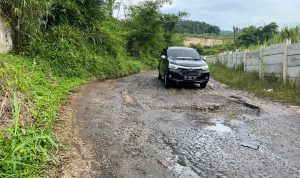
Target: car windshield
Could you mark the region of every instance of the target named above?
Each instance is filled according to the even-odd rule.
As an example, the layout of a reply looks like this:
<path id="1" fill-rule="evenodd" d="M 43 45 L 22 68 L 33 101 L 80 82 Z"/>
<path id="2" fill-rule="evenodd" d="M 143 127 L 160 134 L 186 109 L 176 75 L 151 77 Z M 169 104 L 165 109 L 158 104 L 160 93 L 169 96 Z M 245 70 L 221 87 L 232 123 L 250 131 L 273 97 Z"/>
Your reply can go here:
<path id="1" fill-rule="evenodd" d="M 197 60 L 201 59 L 201 57 L 196 50 L 192 49 L 169 49 L 168 52 L 168 56 L 174 59 L 183 60 Z"/>

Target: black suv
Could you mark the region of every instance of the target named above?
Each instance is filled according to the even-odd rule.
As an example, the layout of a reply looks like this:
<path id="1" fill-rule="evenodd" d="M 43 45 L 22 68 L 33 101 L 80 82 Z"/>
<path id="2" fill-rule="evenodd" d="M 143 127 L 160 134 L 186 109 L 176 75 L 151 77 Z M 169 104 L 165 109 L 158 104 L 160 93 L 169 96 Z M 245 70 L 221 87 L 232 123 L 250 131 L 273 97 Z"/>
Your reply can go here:
<path id="1" fill-rule="evenodd" d="M 170 47 L 163 50 L 161 54 L 161 60 L 160 58 L 158 69 L 159 73 L 158 78 L 164 80 L 164 84 L 166 88 L 169 87 L 171 81 L 178 83 L 188 83 L 193 84 L 200 83 L 201 88 L 205 88 L 208 82 L 210 77 L 209 68 L 207 64 L 197 51 L 195 49 L 183 47 Z"/>

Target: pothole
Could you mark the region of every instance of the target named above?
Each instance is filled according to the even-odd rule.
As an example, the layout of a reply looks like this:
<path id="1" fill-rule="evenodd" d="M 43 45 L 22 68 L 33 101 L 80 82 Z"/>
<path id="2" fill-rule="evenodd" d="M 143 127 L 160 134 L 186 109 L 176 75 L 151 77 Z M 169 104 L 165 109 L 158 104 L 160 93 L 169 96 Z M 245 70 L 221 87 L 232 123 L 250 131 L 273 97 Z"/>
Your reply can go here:
<path id="1" fill-rule="evenodd" d="M 225 125 L 224 126 L 225 118 L 221 116 L 216 118 L 213 117 L 209 115 L 201 114 L 200 115 L 194 114 L 187 114 L 187 116 L 185 116 L 189 119 L 192 119 L 192 121 L 191 123 L 198 126 L 205 127 L 205 129 L 214 131 L 222 133 L 231 132 L 232 130 L 231 128 Z"/>
<path id="2" fill-rule="evenodd" d="M 129 95 L 129 93 L 126 89 L 123 93 L 122 91 L 123 100 L 124 98 L 125 105 L 133 107 L 141 107 L 140 105 L 136 100 L 136 99 Z"/>
<path id="3" fill-rule="evenodd" d="M 240 143 L 241 146 L 249 148 L 256 150 L 258 150 L 261 144 L 261 142 L 255 141 L 248 139 L 242 139 Z"/>
<path id="4" fill-rule="evenodd" d="M 193 122 L 194 124 L 202 126 L 215 126 L 216 124 L 210 121 L 201 120 L 197 120 Z"/>
<path id="5" fill-rule="evenodd" d="M 232 130 L 230 127 L 226 126 L 225 125 L 221 123 L 218 123 L 212 126 L 207 127 L 208 130 L 211 130 L 222 133 L 229 132 L 233 131 Z"/>

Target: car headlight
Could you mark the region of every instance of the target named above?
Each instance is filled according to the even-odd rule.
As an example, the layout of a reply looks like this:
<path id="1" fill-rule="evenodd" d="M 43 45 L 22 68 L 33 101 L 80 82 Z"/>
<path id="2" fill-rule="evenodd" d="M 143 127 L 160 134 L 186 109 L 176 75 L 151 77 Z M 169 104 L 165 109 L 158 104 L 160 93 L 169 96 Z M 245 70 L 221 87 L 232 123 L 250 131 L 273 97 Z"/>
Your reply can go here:
<path id="1" fill-rule="evenodd" d="M 169 69 L 177 69 L 181 66 L 177 65 L 174 65 L 176 64 L 169 63 Z"/>

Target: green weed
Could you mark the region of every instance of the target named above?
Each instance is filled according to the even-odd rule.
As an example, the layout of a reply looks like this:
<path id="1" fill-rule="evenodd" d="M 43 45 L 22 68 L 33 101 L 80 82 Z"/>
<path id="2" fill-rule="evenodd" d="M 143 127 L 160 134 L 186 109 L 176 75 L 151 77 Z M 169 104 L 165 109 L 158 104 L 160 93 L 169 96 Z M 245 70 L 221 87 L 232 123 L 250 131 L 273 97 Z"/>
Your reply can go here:
<path id="1" fill-rule="evenodd" d="M 210 70 L 214 79 L 215 79 L 234 88 L 243 90 L 255 93 L 257 96 L 270 99 L 274 101 L 278 101 L 283 103 L 287 103 L 294 104 L 300 106 L 300 92 L 299 87 L 293 85 L 285 84 L 279 80 L 275 77 L 269 76 L 262 80 L 260 80 L 257 73 L 245 72 L 241 69 L 231 69 L 220 63 L 210 64 Z M 273 92 L 267 92 L 268 89 L 273 89 Z"/>
<path id="2" fill-rule="evenodd" d="M 50 134 L 43 129 L 38 129 L 33 127 L 32 125 L 25 127 L 22 126 L 19 121 L 20 117 L 20 105 L 16 93 L 14 93 L 12 101 L 13 125 L 10 127 L 0 131 L 0 168 L 0 177 L 31 177 L 35 175 L 42 175 L 44 170 L 40 169 L 42 165 L 49 161 L 53 161 L 47 150 L 50 147 L 58 147 L 58 144 L 54 140 Z"/>
<path id="3" fill-rule="evenodd" d="M 77 43 L 87 43 L 76 31 L 74 32 L 74 39 L 70 34 L 66 37 L 56 37 L 58 41 L 68 41 L 58 45 L 55 41 L 50 44 L 45 43 L 35 49 L 34 57 L 27 57 L 16 55 L 6 55 L 0 54 L 0 74 L 1 78 L 0 83 L 9 93 L 20 92 L 26 96 L 21 106 L 16 96 L 13 97 L 13 122 L 11 127 L 0 131 L 0 177 L 41 177 L 45 175 L 45 171 L 46 165 L 50 162 L 55 162 L 53 156 L 49 154 L 49 150 L 59 146 L 51 134 L 58 111 L 61 105 L 65 102 L 70 91 L 87 82 L 97 79 L 115 78 L 154 68 L 157 61 L 154 57 L 144 56 L 139 58 L 135 58 L 125 55 L 115 56 L 105 56 L 98 54 L 89 48 Z M 31 118 L 27 126 L 21 125 L 19 121 L 21 112 L 20 108 L 29 107 L 30 109 L 26 115 Z M 53 52 L 58 46 L 60 50 Z M 68 28 L 66 30 L 73 30 Z"/>

